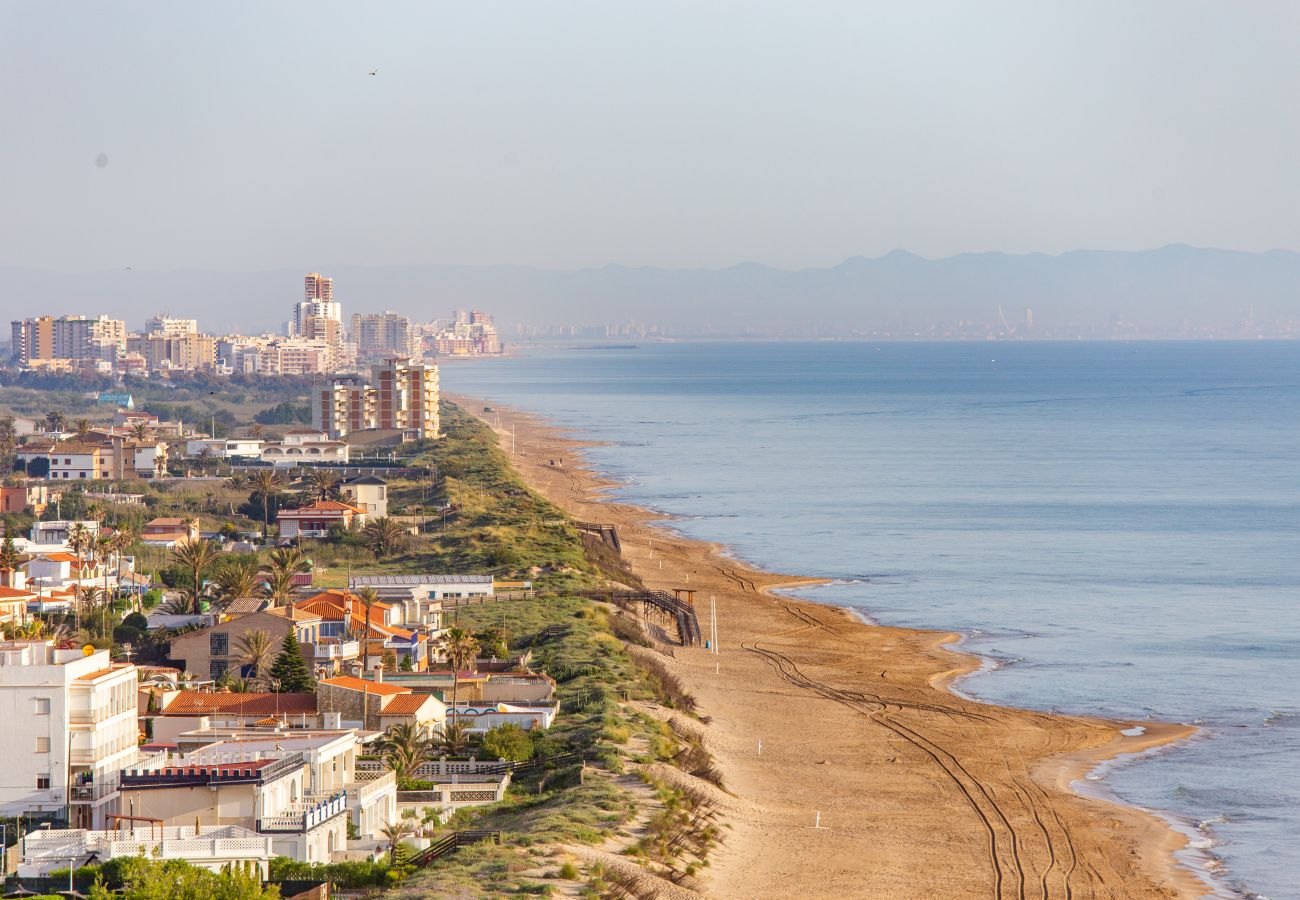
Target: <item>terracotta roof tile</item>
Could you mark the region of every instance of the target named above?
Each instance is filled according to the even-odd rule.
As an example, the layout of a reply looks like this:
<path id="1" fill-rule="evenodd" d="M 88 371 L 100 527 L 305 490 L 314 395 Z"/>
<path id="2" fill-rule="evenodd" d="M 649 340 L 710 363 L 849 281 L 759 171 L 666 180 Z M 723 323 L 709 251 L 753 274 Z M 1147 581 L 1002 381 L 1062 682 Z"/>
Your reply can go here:
<path id="1" fill-rule="evenodd" d="M 318 683 L 378 695 L 394 695 L 411 693 L 409 688 L 387 683 L 371 681 L 352 676 L 338 676 L 323 680 Z"/>
<path id="2" fill-rule="evenodd" d="M 256 692 L 234 693 L 213 693 L 193 691 L 182 691 L 172 699 L 163 712 L 166 716 L 199 716 L 219 713 L 246 716 L 317 714 L 317 695 L 310 693 L 264 693 Z"/>
<path id="3" fill-rule="evenodd" d="M 380 716 L 389 715 L 416 715 L 434 695 L 409 693 L 410 694 L 396 695 L 384 705 L 380 712 Z"/>

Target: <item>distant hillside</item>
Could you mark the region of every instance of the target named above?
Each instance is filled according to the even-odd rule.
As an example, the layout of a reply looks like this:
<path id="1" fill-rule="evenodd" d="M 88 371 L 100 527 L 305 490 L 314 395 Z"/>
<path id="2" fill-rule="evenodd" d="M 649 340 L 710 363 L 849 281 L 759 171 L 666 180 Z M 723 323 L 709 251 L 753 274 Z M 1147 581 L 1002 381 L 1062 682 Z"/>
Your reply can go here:
<path id="1" fill-rule="evenodd" d="M 834 267 L 786 271 L 749 263 L 718 270 L 606 267 L 568 271 L 509 266 L 473 267 L 442 265 L 367 267 L 322 263 L 311 267 L 332 275 L 346 315 L 392 309 L 422 320 L 446 315 L 452 307 L 482 308 L 503 322 L 596 324 L 632 320 L 661 324 L 679 332 L 728 331 L 806 332 L 811 326 L 869 330 L 963 320 L 990 323 L 998 321 L 998 308 L 1017 323 L 1031 306 L 1036 324 L 1043 329 L 1085 328 L 1121 318 L 1149 330 L 1174 332 L 1184 328 L 1235 328 L 1250 314 L 1257 323 L 1300 320 L 1300 254 L 1282 250 L 1257 254 L 1174 245 L 1142 252 L 1075 251 L 1059 255 L 965 254 L 931 261 L 900 250 L 875 259 L 853 257 Z M 245 273 L 128 270 L 83 274 L 61 274 L 10 268 L 0 270 L 0 309 L 5 320 L 38 312 L 110 312 L 137 329 L 146 317 L 160 311 L 196 317 L 207 331 L 275 329 L 286 317 L 299 294 L 303 270 L 287 269 Z"/>

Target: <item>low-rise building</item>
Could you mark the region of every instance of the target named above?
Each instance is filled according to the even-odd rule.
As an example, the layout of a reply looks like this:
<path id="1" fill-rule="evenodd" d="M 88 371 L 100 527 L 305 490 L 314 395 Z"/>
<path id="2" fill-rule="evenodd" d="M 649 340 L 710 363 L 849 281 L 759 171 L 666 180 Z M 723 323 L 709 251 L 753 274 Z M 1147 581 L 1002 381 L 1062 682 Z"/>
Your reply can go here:
<path id="1" fill-rule="evenodd" d="M 514 724 L 525 730 L 537 728 L 547 729 L 553 722 L 558 709 L 554 703 L 528 702 L 485 704 L 460 702 L 447 708 L 447 719 L 464 725 L 469 733 L 483 733 L 501 724 Z"/>
<path id="2" fill-rule="evenodd" d="M 352 478 L 342 482 L 339 489 L 352 505 L 364 511 L 369 520 L 388 516 L 387 482 L 377 476 L 366 475 Z"/>
<path id="3" fill-rule="evenodd" d="M 286 637 L 292 632 L 299 642 L 304 659 L 314 671 L 318 661 L 327 664 L 330 671 L 337 671 L 343 660 L 342 648 L 333 643 L 328 645 L 331 649 L 318 650 L 321 640 L 321 616 L 293 607 L 279 607 L 237 616 L 203 629 L 179 635 L 171 641 L 170 655 L 173 660 L 184 661 L 186 670 L 206 678 L 219 679 L 228 671 L 245 678 L 251 669 L 244 650 L 248 635 L 259 631 L 267 634 L 274 652 L 278 653 Z M 354 641 L 351 659 L 360 651 Z"/>
<path id="4" fill-rule="evenodd" d="M 336 851 L 346 849 L 346 791 L 321 789 L 312 784 L 313 770 L 302 752 L 252 754 L 239 761 L 218 761 L 220 757 L 207 748 L 188 755 L 177 763 L 127 769 L 121 776 L 119 808 L 135 816 L 158 820 L 164 825 L 208 827 L 238 826 L 270 839 L 274 853 L 307 862 L 331 862 Z"/>
<path id="5" fill-rule="evenodd" d="M 282 538 L 314 537 L 319 538 L 328 536 L 332 527 L 346 530 L 363 526 L 367 520 L 366 512 L 348 503 L 330 500 L 320 500 L 303 507 L 279 510 L 277 520 Z"/>
<path id="6" fill-rule="evenodd" d="M 42 545 L 66 545 L 70 535 L 77 526 L 81 526 L 92 538 L 98 537 L 99 529 L 99 523 L 94 520 L 53 520 L 34 522 L 30 530 L 29 539 L 33 544 Z"/>
<path id="7" fill-rule="evenodd" d="M 361 838 L 379 838 L 383 825 L 397 820 L 395 779 L 391 771 L 357 773 L 361 735 L 350 729 L 314 729 L 249 727 L 201 729 L 180 735 L 174 750 L 165 760 L 123 774 L 122 808 L 168 823 L 194 822 L 241 826 L 271 839 L 276 853 L 309 862 L 329 862 L 334 854 L 346 849 L 348 818 Z"/>
<path id="8" fill-rule="evenodd" d="M 321 616 L 321 635 L 328 637 L 352 637 L 369 641 L 370 668 L 379 667 L 385 650 L 392 650 L 401 664 L 413 671 L 425 671 L 431 657 L 431 635 L 428 631 L 406 628 L 395 624 L 395 607 L 382 601 L 372 604 L 367 621 L 365 606 L 358 597 L 350 592 L 331 589 L 295 603 L 295 608 Z"/>
<path id="9" fill-rule="evenodd" d="M 315 693 L 226 692 L 222 691 L 162 690 L 156 693 L 156 708 L 153 719 L 153 740 L 173 744 L 182 733 L 211 728 L 246 728 L 263 722 L 287 725 L 292 722 L 300 727 L 321 727 L 323 723 L 318 712 L 318 702 Z"/>
<path id="10" fill-rule="evenodd" d="M 26 621 L 28 604 L 36 601 L 37 595 L 25 588 L 19 588 L 4 586 L 0 586 L 0 624 Z"/>
<path id="11" fill-rule="evenodd" d="M 44 483 L 27 481 L 10 486 L 0 486 L 0 513 L 17 514 L 29 511 L 38 516 L 44 513 L 50 502 L 50 488 Z"/>
<path id="12" fill-rule="evenodd" d="M 349 577 L 349 589 L 356 590 L 368 587 L 374 589 L 381 599 L 400 608 L 402 612 L 402 623 L 410 625 L 425 625 L 436 630 L 442 628 L 443 600 L 478 599 L 491 599 L 495 594 L 494 578 L 490 575 L 404 574 L 400 575 L 358 575 Z"/>
<path id="13" fill-rule="evenodd" d="M 446 717 L 446 705 L 431 693 L 415 693 L 408 687 L 349 676 L 339 676 L 320 681 L 317 686 L 318 703 L 322 713 L 338 713 L 343 726 L 382 731 L 396 724 L 415 724 L 434 732 L 442 732 Z"/>
<path id="14" fill-rule="evenodd" d="M 53 446 L 48 452 L 49 468 L 48 477 L 52 480 L 91 480 L 112 478 L 111 468 L 101 446 L 87 442 L 77 441 L 61 441 Z"/>
<path id="15" fill-rule="evenodd" d="M 172 547 L 200 539 L 200 527 L 198 519 L 193 518 L 189 519 L 170 517 L 156 518 L 145 524 L 141 530 L 141 542 L 150 545 Z"/>

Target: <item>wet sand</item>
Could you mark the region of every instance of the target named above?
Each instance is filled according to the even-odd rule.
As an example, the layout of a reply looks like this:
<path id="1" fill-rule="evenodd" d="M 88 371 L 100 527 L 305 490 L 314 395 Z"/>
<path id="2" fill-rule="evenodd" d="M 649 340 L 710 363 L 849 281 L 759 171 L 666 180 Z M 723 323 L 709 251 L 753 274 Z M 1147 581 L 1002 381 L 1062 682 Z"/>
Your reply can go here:
<path id="1" fill-rule="evenodd" d="M 1187 840 L 1155 815 L 1072 792 L 1070 785 L 1100 761 L 1182 739 L 1195 730 L 1179 724 L 1111 721 L 1022 710 L 967 700 L 947 690 L 954 678 L 979 668 L 978 658 L 946 648 L 958 635 L 870 625 L 843 609 L 781 596 L 775 589 L 818 581 L 763 572 L 727 557 L 720 545 L 685 539 L 664 528 L 666 516 L 608 499 L 613 483 L 590 468 L 582 455 L 583 444 L 532 415 L 497 406 L 485 417 L 479 399 L 451 398 L 499 429 L 508 453 L 514 429 L 514 462 L 528 483 L 578 519 L 615 525 L 631 569 L 652 589 L 691 588 L 707 636 L 710 598 L 716 599 L 720 653 L 679 647 L 667 662 L 699 702 L 700 730 L 725 779 L 723 844 L 703 875 L 708 896 L 746 898 L 1135 898 L 1204 896 L 1207 887 L 1172 856 Z M 1119 732 L 1137 725 L 1146 733 L 1127 737 Z"/>

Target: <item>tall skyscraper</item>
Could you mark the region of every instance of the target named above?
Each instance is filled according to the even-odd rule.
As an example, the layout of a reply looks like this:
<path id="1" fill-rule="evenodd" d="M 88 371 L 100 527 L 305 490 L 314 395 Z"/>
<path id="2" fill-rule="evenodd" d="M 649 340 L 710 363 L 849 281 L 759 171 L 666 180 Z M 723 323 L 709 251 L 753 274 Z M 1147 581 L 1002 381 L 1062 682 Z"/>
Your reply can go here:
<path id="1" fill-rule="evenodd" d="M 290 336 L 323 341 L 329 346 L 331 354 L 330 369 L 338 369 L 344 362 L 344 331 L 342 321 L 341 304 L 333 300 L 333 280 L 318 273 L 308 273 L 304 280 L 304 299 L 294 305 L 294 314 L 290 322 Z"/>

